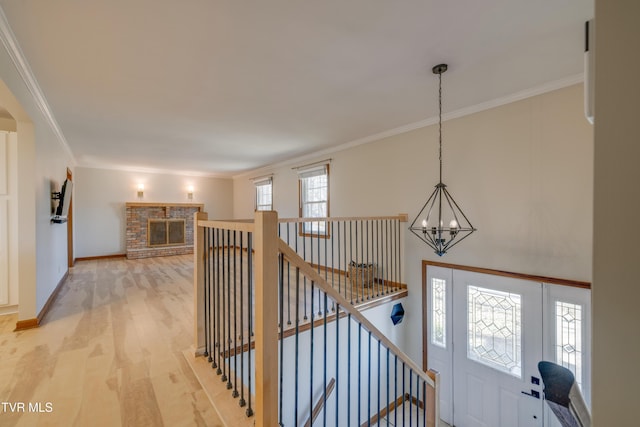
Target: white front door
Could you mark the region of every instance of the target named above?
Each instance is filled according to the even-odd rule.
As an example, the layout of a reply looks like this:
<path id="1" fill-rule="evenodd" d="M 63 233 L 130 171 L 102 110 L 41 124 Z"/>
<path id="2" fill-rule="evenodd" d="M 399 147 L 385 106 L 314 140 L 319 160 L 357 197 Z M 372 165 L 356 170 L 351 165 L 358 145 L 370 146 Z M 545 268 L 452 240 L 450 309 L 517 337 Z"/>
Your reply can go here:
<path id="1" fill-rule="evenodd" d="M 543 409 L 542 390 L 537 364 L 542 358 L 542 284 L 523 280 L 458 270 L 453 270 L 453 378 L 453 422 L 456 427 L 538 427 L 543 425 Z"/>

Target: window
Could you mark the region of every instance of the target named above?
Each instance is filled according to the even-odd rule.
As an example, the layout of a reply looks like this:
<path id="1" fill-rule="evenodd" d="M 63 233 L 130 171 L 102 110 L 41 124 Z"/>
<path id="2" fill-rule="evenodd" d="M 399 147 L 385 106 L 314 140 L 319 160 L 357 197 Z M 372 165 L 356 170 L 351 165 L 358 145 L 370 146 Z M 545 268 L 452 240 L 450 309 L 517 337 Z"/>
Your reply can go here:
<path id="1" fill-rule="evenodd" d="M 299 216 L 305 218 L 321 218 L 329 216 L 329 165 L 323 165 L 319 167 L 309 168 L 298 171 L 299 177 L 300 205 L 300 209 Z M 301 222 L 300 231 L 301 234 L 319 235 L 326 236 L 328 235 L 327 223 L 325 221 Z"/>
<path id="2" fill-rule="evenodd" d="M 254 181 L 255 189 L 256 189 L 255 208 L 258 211 L 267 211 L 273 209 L 273 187 L 272 178 L 271 177 Z"/>
<path id="3" fill-rule="evenodd" d="M 438 278 L 432 278 L 432 320 L 431 341 L 433 344 L 446 349 L 446 281 Z"/>
<path id="4" fill-rule="evenodd" d="M 583 375 L 582 359 L 583 355 L 582 336 L 582 305 L 556 301 L 555 304 L 556 329 L 555 345 L 556 349 L 556 363 L 568 369 L 573 373 L 578 386 L 582 389 Z"/>

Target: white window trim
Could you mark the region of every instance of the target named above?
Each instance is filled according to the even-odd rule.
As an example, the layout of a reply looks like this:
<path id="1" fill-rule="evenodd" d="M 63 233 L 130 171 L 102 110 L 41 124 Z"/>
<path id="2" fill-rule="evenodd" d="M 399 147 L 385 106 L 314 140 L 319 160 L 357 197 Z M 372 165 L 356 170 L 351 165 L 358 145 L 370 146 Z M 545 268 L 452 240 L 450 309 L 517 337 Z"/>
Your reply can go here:
<path id="1" fill-rule="evenodd" d="M 255 188 L 254 191 L 254 208 L 257 212 L 257 210 L 273 210 L 273 179 L 271 175 L 266 177 L 262 177 L 254 179 L 253 182 Z M 259 187 L 268 185 L 272 186 L 271 187 L 271 202 L 269 205 L 268 209 L 259 209 L 258 198 L 258 191 Z"/>
<path id="2" fill-rule="evenodd" d="M 296 168 L 298 174 L 299 192 L 299 216 L 303 218 L 304 207 L 303 186 L 304 188 L 303 179 L 324 175 L 327 175 L 327 189 L 326 200 L 322 202 L 312 202 L 315 203 L 322 203 L 326 205 L 326 217 L 330 217 L 330 178 L 329 163 L 316 164 L 306 167 Z M 325 229 L 316 231 L 312 230 L 306 230 L 304 222 L 300 224 L 299 234 L 304 235 L 311 235 L 321 237 L 329 237 L 329 230 L 325 223 Z M 309 224 L 313 224 L 315 222 L 309 222 Z M 315 226 L 319 228 L 319 225 Z"/>

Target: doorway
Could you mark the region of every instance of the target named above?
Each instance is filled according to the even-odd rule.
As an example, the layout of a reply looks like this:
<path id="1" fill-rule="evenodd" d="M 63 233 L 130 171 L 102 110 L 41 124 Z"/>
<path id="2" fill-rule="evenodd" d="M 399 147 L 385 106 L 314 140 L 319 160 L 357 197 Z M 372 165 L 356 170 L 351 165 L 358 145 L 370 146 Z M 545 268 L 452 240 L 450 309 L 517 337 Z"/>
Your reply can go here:
<path id="1" fill-rule="evenodd" d="M 586 401 L 590 401 L 589 390 L 590 292 L 587 283 L 522 275 L 469 267 L 423 263 L 424 366 L 440 371 L 442 382 L 440 407 L 442 420 L 458 427 L 521 427 L 558 426 L 543 400 L 543 386 L 537 367 L 539 360 L 550 360 L 569 368 L 575 374 Z"/>

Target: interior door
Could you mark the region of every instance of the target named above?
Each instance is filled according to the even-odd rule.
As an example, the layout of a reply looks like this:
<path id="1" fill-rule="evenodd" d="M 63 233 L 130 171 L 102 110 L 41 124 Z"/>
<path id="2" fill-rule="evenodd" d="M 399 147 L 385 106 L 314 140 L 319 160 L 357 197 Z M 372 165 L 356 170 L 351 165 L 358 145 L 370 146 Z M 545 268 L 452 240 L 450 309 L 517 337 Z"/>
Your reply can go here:
<path id="1" fill-rule="evenodd" d="M 518 279 L 458 270 L 453 270 L 453 320 L 454 396 L 453 419 L 455 427 L 538 427 L 543 425 L 543 407 L 542 392 L 537 365 L 542 358 L 542 284 Z"/>

